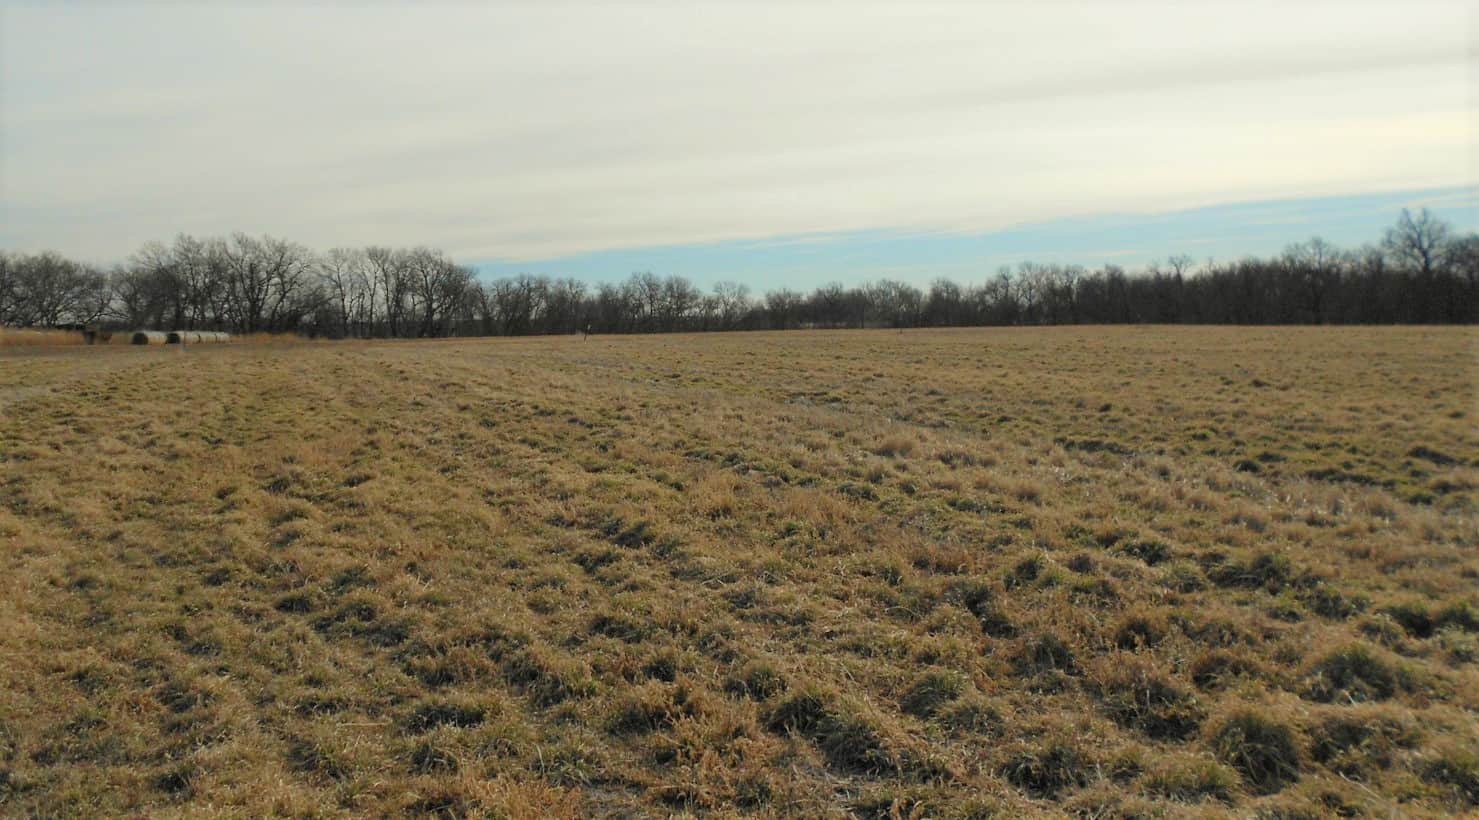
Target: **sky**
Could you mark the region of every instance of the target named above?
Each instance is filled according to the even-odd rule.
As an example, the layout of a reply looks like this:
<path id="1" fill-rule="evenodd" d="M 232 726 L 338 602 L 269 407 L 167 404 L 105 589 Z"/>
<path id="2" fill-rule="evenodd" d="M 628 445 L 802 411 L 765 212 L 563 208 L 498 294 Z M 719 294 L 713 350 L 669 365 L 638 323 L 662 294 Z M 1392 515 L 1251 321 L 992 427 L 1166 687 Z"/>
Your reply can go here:
<path id="1" fill-rule="evenodd" d="M 525 271 L 610 280 L 637 270 L 683 274 L 701 283 L 738 278 L 759 289 L 891 276 L 912 281 L 989 270 L 1022 258 L 1135 267 L 1176 253 L 1228 259 L 1319 235 L 1343 245 L 1373 241 L 1404 205 L 1429 206 L 1464 231 L 1475 229 L 1479 11 L 1465 2 L 911 3 L 391 4 L 0 3 L 0 248 L 53 249 L 100 264 L 122 260 L 148 240 L 239 231 L 288 237 L 313 247 L 431 244 L 494 275 Z"/>

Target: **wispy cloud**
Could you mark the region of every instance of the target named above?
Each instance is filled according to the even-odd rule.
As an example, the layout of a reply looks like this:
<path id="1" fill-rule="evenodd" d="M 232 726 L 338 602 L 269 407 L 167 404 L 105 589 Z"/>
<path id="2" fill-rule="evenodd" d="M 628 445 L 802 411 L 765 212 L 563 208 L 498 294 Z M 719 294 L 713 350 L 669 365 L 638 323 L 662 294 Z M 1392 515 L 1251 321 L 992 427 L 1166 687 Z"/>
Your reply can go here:
<path id="1" fill-rule="evenodd" d="M 286 235 L 316 245 L 428 242 L 463 257 L 535 260 L 615 249 L 767 239 L 807 244 L 862 230 L 965 235 L 1048 220 L 1193 208 L 1225 202 L 1471 185 L 1473 144 L 1468 81 L 1477 59 L 1467 39 L 1468 4 L 1195 3 L 1191 4 L 887 5 L 732 4 L 576 5 L 0 5 L 0 245 L 59 248 L 101 259 L 121 257 L 149 238 L 240 230 Z"/>

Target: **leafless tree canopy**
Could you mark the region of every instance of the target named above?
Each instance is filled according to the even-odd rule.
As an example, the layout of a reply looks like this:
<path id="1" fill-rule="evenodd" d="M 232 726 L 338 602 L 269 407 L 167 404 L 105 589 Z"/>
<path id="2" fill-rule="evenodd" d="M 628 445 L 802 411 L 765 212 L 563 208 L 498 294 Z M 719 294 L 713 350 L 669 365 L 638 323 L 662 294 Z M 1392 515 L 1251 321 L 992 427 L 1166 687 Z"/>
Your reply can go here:
<path id="1" fill-rule="evenodd" d="M 1344 251 L 1319 238 L 1291 245 L 1277 258 L 1201 264 L 1181 254 L 1133 275 L 1112 264 L 1091 270 L 1081 266 L 1025 262 L 972 285 L 937 278 L 926 290 L 888 279 L 853 287 L 831 282 L 805 294 L 782 288 L 757 297 L 742 283 L 722 280 L 707 294 L 683 277 L 636 272 L 624 281 L 590 286 L 576 279 L 523 275 L 480 283 L 474 271 L 433 248 L 336 248 L 320 254 L 287 240 L 241 234 L 215 238 L 178 237 L 171 243 L 150 242 L 108 273 L 53 253 L 0 254 L 0 325 L 27 326 L 110 323 L 118 326 L 300 333 L 338 337 L 413 337 L 779 329 L 1098 323 L 1471 323 L 1479 320 L 1479 236 L 1456 233 L 1425 209 L 1415 216 L 1406 210 L 1378 245 Z"/>

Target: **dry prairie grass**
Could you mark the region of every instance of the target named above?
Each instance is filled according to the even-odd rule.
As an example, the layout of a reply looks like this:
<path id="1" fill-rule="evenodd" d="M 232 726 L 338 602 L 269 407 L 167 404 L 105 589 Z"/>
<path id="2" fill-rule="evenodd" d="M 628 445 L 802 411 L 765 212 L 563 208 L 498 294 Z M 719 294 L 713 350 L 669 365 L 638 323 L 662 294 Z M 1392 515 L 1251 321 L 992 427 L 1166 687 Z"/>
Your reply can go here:
<path id="1" fill-rule="evenodd" d="M 76 331 L 27 329 L 0 327 L 0 347 L 6 348 L 25 347 L 46 347 L 62 345 L 83 345 L 85 341 L 81 333 Z"/>
<path id="2" fill-rule="evenodd" d="M 41 349 L 89 345 L 81 332 L 67 330 L 18 328 L 0 327 L 0 348 L 37 348 Z M 310 340 L 294 333 L 255 333 L 232 336 L 231 343 L 253 345 L 295 345 L 311 343 L 319 340 Z M 90 346 L 130 346 L 134 330 L 129 330 L 110 331 L 107 339 L 99 339 Z"/>
<path id="3" fill-rule="evenodd" d="M 0 586 L 0 813 L 629 815 L 691 812 L 967 816 L 1045 813 L 1203 815 L 1445 814 L 1479 804 L 1479 632 L 1475 332 L 1467 329 L 1082 329 L 850 332 L 284 346 L 75 351 L 0 359 Z"/>
<path id="4" fill-rule="evenodd" d="M 230 337 L 230 343 L 237 345 L 273 345 L 277 346 L 288 345 L 317 344 L 327 342 L 326 338 L 310 339 L 295 333 L 267 333 L 255 333 L 237 334 Z"/>

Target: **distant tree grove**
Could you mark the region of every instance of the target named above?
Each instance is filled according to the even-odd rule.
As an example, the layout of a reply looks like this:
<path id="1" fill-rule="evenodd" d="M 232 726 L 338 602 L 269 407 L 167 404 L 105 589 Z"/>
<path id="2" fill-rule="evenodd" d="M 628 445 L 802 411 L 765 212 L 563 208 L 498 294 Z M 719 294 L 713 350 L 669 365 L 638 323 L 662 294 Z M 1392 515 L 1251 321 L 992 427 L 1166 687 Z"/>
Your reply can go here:
<path id="1" fill-rule="evenodd" d="M 1290 246 L 1278 257 L 1199 264 L 1183 255 L 1132 274 L 1113 264 L 1098 268 L 1026 262 L 971 285 L 938 278 L 926 289 L 887 279 L 857 286 L 826 284 L 808 294 L 782 288 L 757 296 L 744 284 L 720 281 L 707 294 L 684 277 L 635 273 L 623 282 L 589 285 L 577 279 L 523 275 L 482 283 L 473 268 L 458 264 L 437 249 L 371 247 L 317 252 L 286 240 L 237 234 L 223 238 L 178 237 L 170 244 L 150 242 L 122 264 L 106 271 L 53 253 L 0 253 L 0 325 L 53 327 L 77 325 L 301 334 L 345 338 L 660 332 L 808 328 L 919 327 L 1103 323 L 1291 324 L 1472 323 L 1479 321 L 1479 234 L 1459 235 L 1425 209 L 1416 216 L 1405 210 L 1378 245 L 1345 251 L 1317 238 Z"/>

